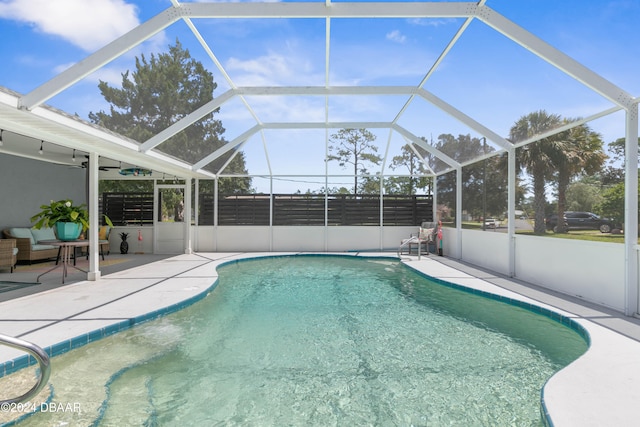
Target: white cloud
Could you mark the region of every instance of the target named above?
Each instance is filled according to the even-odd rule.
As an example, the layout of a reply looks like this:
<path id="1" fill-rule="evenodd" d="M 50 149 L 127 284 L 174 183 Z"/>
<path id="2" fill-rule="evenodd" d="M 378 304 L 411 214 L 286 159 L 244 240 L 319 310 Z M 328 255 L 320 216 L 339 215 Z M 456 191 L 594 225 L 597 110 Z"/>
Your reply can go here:
<path id="1" fill-rule="evenodd" d="M 235 83 L 241 86 L 297 85 L 298 84 L 312 84 L 319 85 L 324 82 L 324 78 L 322 74 L 313 74 L 313 67 L 308 59 L 303 57 L 294 55 L 293 53 L 283 54 L 273 52 L 269 52 L 268 54 L 255 58 L 244 60 L 234 57 L 229 58 L 224 67 Z"/>
<path id="2" fill-rule="evenodd" d="M 89 76 L 88 79 L 91 85 L 96 86 L 99 81 L 103 81 L 109 84 L 110 86 L 120 88 L 122 85 L 122 75 L 123 71 L 112 67 L 103 67 Z"/>
<path id="3" fill-rule="evenodd" d="M 87 51 L 92 51 L 101 47 L 130 30 L 139 24 L 137 16 L 137 7 L 122 0 L 8 0 L 0 4 L 0 17 L 32 24 L 39 32 L 58 36 Z"/>
<path id="4" fill-rule="evenodd" d="M 388 40 L 403 44 L 406 40 L 406 36 L 402 35 L 400 31 L 399 30 L 395 30 L 386 34 L 387 41 Z"/>
<path id="5" fill-rule="evenodd" d="M 451 24 L 455 24 L 459 21 L 453 18 L 446 19 L 424 18 L 412 18 L 407 20 L 408 23 L 413 25 L 420 26 L 436 27 L 445 26 Z"/>

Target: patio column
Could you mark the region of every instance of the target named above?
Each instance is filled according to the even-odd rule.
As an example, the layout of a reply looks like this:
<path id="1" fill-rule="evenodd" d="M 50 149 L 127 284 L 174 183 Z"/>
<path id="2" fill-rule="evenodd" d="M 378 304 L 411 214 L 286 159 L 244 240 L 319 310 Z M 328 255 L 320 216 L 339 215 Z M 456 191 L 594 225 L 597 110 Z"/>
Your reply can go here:
<path id="1" fill-rule="evenodd" d="M 625 257 L 625 315 L 632 316 L 638 314 L 639 298 L 637 238 L 638 240 L 638 112 L 638 104 L 634 104 L 626 110 L 625 170 L 625 208 L 624 221 Z"/>
<path id="2" fill-rule="evenodd" d="M 191 230 L 192 230 L 191 222 L 192 212 L 192 187 L 191 189 L 192 179 L 190 178 L 185 178 L 184 201 L 184 253 L 189 254 L 193 253 L 192 236 Z"/>
<path id="3" fill-rule="evenodd" d="M 456 246 L 457 244 L 456 252 L 454 256 L 459 259 L 463 258 L 462 257 L 462 178 L 462 167 L 457 165 L 456 170 Z"/>
<path id="4" fill-rule="evenodd" d="M 200 181 L 197 177 L 194 181 L 194 188 L 195 194 L 193 194 L 195 215 L 194 218 L 195 230 L 193 240 L 193 250 L 196 251 L 200 248 L 198 235 L 199 236 L 198 230 L 199 228 L 199 217 L 198 213 L 200 212 L 199 205 L 199 195 L 200 191 L 199 186 L 199 181 Z"/>
<path id="5" fill-rule="evenodd" d="M 508 227 L 507 231 L 509 248 L 508 247 L 509 255 L 508 265 L 509 271 L 509 276 L 514 278 L 515 274 L 515 215 L 516 179 L 516 154 L 515 149 L 512 145 L 507 151 L 508 159 Z"/>
<path id="6" fill-rule="evenodd" d="M 437 177 L 435 174 L 432 178 L 432 201 L 433 221 L 437 223 L 440 219 L 439 215 L 438 214 L 437 204 L 438 200 L 437 195 Z"/>
<path id="7" fill-rule="evenodd" d="M 216 176 L 214 182 L 214 213 L 213 211 L 214 217 L 214 234 L 213 238 L 214 246 L 213 250 L 216 251 L 218 250 L 218 211 L 219 186 L 218 185 L 219 178 L 220 177 Z"/>
<path id="8" fill-rule="evenodd" d="M 88 165 L 88 179 L 87 183 L 88 189 L 88 199 L 87 201 L 89 213 L 89 221 L 90 227 L 87 231 L 88 235 L 85 237 L 89 239 L 89 270 L 87 274 L 87 279 L 91 281 L 99 280 L 101 275 L 99 268 L 99 248 L 98 231 L 100 223 L 100 219 L 98 213 L 98 196 L 99 154 L 90 151 Z"/>

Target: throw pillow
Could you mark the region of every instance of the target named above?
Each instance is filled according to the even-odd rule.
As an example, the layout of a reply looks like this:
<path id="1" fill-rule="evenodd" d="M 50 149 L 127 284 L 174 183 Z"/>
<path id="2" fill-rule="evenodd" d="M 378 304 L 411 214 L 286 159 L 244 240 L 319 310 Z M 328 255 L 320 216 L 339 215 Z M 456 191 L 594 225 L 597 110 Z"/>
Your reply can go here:
<path id="1" fill-rule="evenodd" d="M 38 242 L 46 240 L 57 240 L 57 236 L 56 238 L 53 228 L 44 227 L 46 228 L 36 229 L 31 229 L 31 232 L 36 243 L 37 242 Z"/>
<path id="2" fill-rule="evenodd" d="M 101 226 L 99 229 L 99 240 L 108 240 L 108 239 L 110 228 L 109 226 Z"/>

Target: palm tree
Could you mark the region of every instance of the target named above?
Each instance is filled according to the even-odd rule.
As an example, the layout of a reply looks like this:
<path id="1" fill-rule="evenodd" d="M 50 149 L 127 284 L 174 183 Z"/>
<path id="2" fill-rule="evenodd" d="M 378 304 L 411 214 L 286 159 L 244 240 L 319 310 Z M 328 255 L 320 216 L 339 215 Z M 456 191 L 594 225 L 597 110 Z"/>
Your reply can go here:
<path id="1" fill-rule="evenodd" d="M 582 173 L 591 174 L 600 171 L 606 159 L 606 155 L 603 151 L 603 142 L 600 135 L 589 128 L 585 123 L 554 136 L 556 143 L 551 148 L 551 160 L 556 169 L 558 200 L 557 217 L 563 219 L 566 209 L 566 191 L 573 177 Z M 564 221 L 559 221 L 554 232 L 563 233 L 567 231 Z M 565 123 L 569 123 L 573 120 L 564 119 Z"/>
<path id="2" fill-rule="evenodd" d="M 556 142 L 553 137 L 547 137 L 518 149 L 517 158 L 518 169 L 524 169 L 532 176 L 534 197 L 533 205 L 535 222 L 534 227 L 534 234 L 545 235 L 545 226 L 544 222 L 545 212 L 545 183 L 551 172 L 551 157 L 555 150 Z M 559 115 L 549 114 L 545 110 L 541 110 L 522 117 L 514 124 L 510 131 L 510 140 L 514 143 L 536 136 L 556 128 L 562 124 L 562 120 Z"/>

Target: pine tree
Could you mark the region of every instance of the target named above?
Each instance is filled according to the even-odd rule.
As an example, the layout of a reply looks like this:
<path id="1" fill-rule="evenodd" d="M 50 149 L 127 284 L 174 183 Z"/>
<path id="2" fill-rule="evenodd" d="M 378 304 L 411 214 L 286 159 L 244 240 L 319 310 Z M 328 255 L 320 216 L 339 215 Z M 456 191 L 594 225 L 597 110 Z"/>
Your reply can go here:
<path id="1" fill-rule="evenodd" d="M 122 74 L 122 88 L 111 87 L 107 82 L 100 81 L 99 88 L 106 101 L 111 104 L 109 112 L 90 113 L 89 118 L 94 123 L 142 143 L 170 126 L 213 99 L 213 93 L 217 86 L 212 73 L 205 69 L 202 63 L 192 58 L 188 50 L 184 49 L 177 39 L 176 44 L 169 47 L 168 53 L 152 54 L 148 60 L 143 54 L 135 60 L 136 68 L 134 72 L 127 71 Z M 224 129 L 220 120 L 213 118 L 220 110 L 217 109 L 156 147 L 157 150 L 190 163 L 197 162 L 228 142 L 223 138 Z M 249 192 L 251 183 L 250 178 L 233 179 L 233 184 L 226 182 L 221 184 L 221 193 Z M 233 159 L 223 172 L 227 173 L 247 174 L 244 156 L 241 151 Z M 233 149 L 228 155 L 220 158 L 204 168 L 216 173 L 234 153 Z"/>

